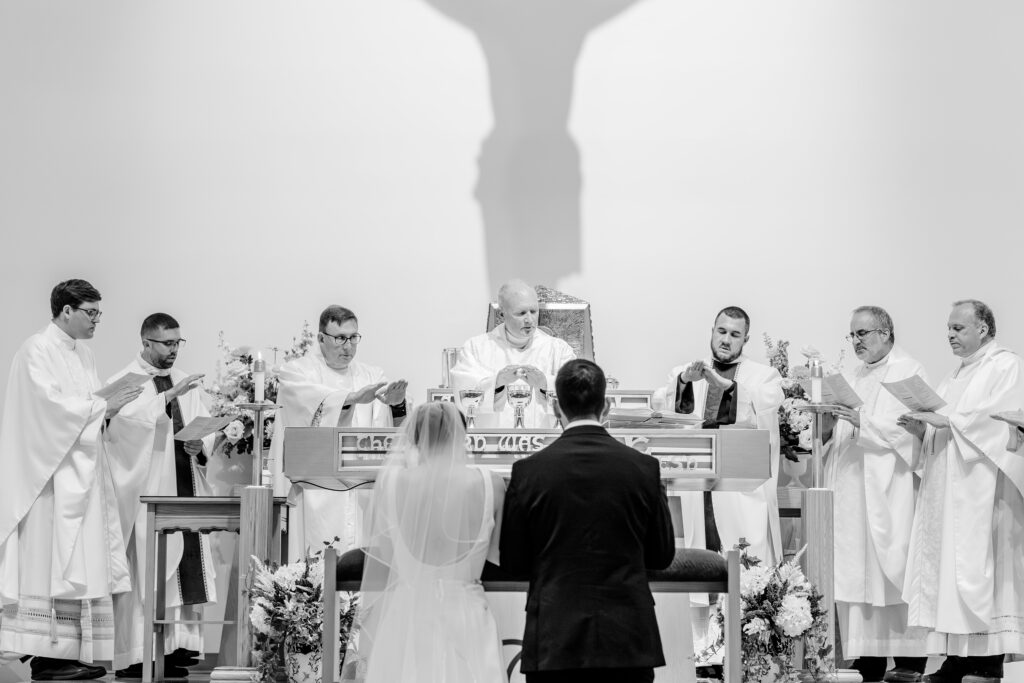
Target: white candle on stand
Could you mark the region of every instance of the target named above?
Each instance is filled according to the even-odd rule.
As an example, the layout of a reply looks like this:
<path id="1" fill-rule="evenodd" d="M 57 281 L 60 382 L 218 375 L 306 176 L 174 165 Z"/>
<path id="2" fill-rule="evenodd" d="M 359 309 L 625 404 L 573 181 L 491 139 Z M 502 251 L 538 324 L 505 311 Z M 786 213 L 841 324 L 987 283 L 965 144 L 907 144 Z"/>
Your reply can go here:
<path id="1" fill-rule="evenodd" d="M 253 365 L 254 403 L 262 403 L 265 398 L 265 362 L 262 358 L 261 352 L 258 353 Z"/>
<path id="2" fill-rule="evenodd" d="M 811 360 L 810 377 L 810 384 L 811 392 L 810 399 L 812 403 L 822 403 L 822 391 L 823 373 L 820 361 L 816 358 Z"/>

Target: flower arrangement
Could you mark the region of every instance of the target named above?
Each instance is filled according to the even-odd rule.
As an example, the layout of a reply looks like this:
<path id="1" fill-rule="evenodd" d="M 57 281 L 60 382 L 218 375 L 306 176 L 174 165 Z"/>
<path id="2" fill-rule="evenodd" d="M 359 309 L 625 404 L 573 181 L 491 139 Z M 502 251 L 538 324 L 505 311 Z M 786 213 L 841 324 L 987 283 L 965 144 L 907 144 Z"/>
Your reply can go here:
<path id="1" fill-rule="evenodd" d="M 790 461 L 800 461 L 798 453 L 810 451 L 812 446 L 812 431 L 813 417 L 812 413 L 800 410 L 800 406 L 807 405 L 810 401 L 803 383 L 810 379 L 810 364 L 812 359 L 817 359 L 822 362 L 824 375 L 830 375 L 840 371 L 844 353 L 840 353 L 838 361 L 834 364 L 825 363 L 820 352 L 813 347 L 805 346 L 800 350 L 806 360 L 802 366 L 791 367 L 789 357 L 789 342 L 782 339 L 774 340 L 766 332 L 763 337 L 769 364 L 777 370 L 782 377 L 782 387 L 785 398 L 779 410 L 780 442 L 780 451 Z"/>
<path id="2" fill-rule="evenodd" d="M 827 614 L 821 593 L 807 580 L 798 564 L 806 546 L 792 559 L 771 567 L 762 566 L 759 559 L 746 553 L 747 544 L 741 540 L 741 575 L 740 580 L 742 649 L 742 681 L 777 681 L 785 683 L 797 683 L 801 675 L 794 669 L 793 662 L 796 644 L 803 638 L 805 645 L 805 663 L 809 674 L 818 681 L 835 672 L 832 645 L 827 643 Z M 716 640 L 702 656 L 724 648 L 724 615 L 722 608 L 725 596 L 720 596 L 713 622 L 719 631 Z"/>
<path id="3" fill-rule="evenodd" d="M 250 413 L 239 408 L 240 404 L 255 403 L 255 386 L 253 380 L 253 349 L 247 346 L 233 347 L 226 342 L 223 331 L 219 335 L 218 347 L 220 351 L 214 382 L 207 390 L 213 401 L 209 411 L 213 417 L 232 416 L 236 418 L 223 429 L 222 451 L 228 458 L 234 453 L 245 454 L 252 453 L 254 425 L 253 418 Z M 284 360 L 289 361 L 307 354 L 315 338 L 306 321 L 298 337 L 293 337 L 292 347 L 284 352 Z M 269 367 L 265 374 L 264 389 L 265 402 L 276 402 L 278 390 L 276 367 Z M 264 448 L 269 447 L 273 434 L 274 412 L 268 410 L 264 415 Z"/>
<path id="4" fill-rule="evenodd" d="M 282 652 L 291 655 L 307 655 L 317 669 L 321 658 L 323 621 L 323 549 L 308 557 L 287 565 L 265 564 L 253 556 L 254 577 L 249 593 L 251 601 L 249 617 L 254 631 L 254 650 L 258 662 L 257 669 L 263 681 L 274 681 L 281 673 Z M 356 593 L 343 593 L 341 603 L 341 621 L 339 651 L 339 659 L 343 660 L 358 600 Z M 325 542 L 325 548 L 332 544 Z"/>

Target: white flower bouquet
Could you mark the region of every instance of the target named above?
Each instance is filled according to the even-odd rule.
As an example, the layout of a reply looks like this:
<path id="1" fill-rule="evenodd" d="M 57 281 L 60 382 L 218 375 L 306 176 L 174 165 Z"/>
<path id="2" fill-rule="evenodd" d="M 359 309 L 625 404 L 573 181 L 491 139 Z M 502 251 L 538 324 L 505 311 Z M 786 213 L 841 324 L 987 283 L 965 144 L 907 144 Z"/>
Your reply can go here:
<path id="1" fill-rule="evenodd" d="M 286 565 L 265 564 L 253 556 L 254 577 L 250 590 L 250 619 L 254 633 L 254 650 L 257 656 L 259 674 L 264 681 L 274 681 L 281 672 L 281 653 L 314 654 L 318 660 L 322 649 L 323 613 L 323 588 L 324 568 L 321 550 L 306 558 Z M 343 593 L 340 601 L 342 630 L 338 654 L 343 657 L 347 643 L 349 630 L 356 607 L 356 595 Z"/>
<path id="2" fill-rule="evenodd" d="M 254 349 L 247 346 L 232 347 L 225 340 L 224 333 L 220 331 L 218 345 L 221 355 L 217 362 L 214 381 L 206 390 L 213 400 L 209 411 L 213 417 L 232 416 L 237 417 L 223 429 L 223 437 L 218 446 L 228 458 L 234 453 L 246 454 L 252 452 L 254 427 L 252 414 L 239 408 L 240 404 L 255 403 L 255 388 L 252 369 Z M 307 322 L 284 355 L 285 361 L 304 356 L 316 339 Z M 277 367 L 268 367 L 265 373 L 264 388 L 264 400 L 270 404 L 276 401 L 278 389 Z M 268 448 L 273 434 L 274 411 L 266 411 L 264 415 L 264 448 Z"/>
<path id="3" fill-rule="evenodd" d="M 831 645 L 827 643 L 827 614 L 822 603 L 822 596 L 806 578 L 798 564 L 803 550 L 793 559 L 771 567 L 761 566 L 758 559 L 746 555 L 746 544 L 740 543 L 742 568 L 740 577 L 743 681 L 773 681 L 795 683 L 801 679 L 793 664 L 796 644 L 802 640 L 805 644 L 805 662 L 811 675 L 818 681 L 834 672 L 834 657 Z M 725 596 L 720 596 L 717 610 L 713 618 L 719 636 L 702 656 L 707 658 L 724 647 L 724 616 L 722 610 Z"/>
<path id="4" fill-rule="evenodd" d="M 838 361 L 834 364 L 824 362 L 821 353 L 813 347 L 805 346 L 800 350 L 805 359 L 804 365 L 791 367 L 789 357 L 789 342 L 782 339 L 774 341 L 767 333 L 763 337 L 769 362 L 782 376 L 782 386 L 785 398 L 779 410 L 780 440 L 780 450 L 785 457 L 794 462 L 800 460 L 799 454 L 809 452 L 812 447 L 812 435 L 813 413 L 798 409 L 810 402 L 802 382 L 810 378 L 809 366 L 812 359 L 822 360 L 824 375 L 830 375 L 840 372 L 844 354 L 840 353 Z"/>

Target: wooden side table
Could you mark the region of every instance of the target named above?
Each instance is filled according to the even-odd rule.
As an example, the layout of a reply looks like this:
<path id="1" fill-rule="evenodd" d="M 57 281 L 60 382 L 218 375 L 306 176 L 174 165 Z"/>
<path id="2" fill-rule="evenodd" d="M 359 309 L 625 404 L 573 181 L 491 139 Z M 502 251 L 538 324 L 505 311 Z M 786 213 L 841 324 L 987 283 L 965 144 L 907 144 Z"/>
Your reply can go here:
<path id="1" fill-rule="evenodd" d="M 147 529 L 146 570 L 144 591 L 143 682 L 164 681 L 164 634 L 166 626 L 176 623 L 200 624 L 205 623 L 236 624 L 235 620 L 210 621 L 198 620 L 166 620 L 166 546 L 167 534 L 182 532 L 208 533 L 218 531 L 240 533 L 243 527 L 241 497 L 196 497 L 144 496 L 139 499 L 147 508 Z M 283 508 L 287 506 L 285 497 L 273 498 L 271 526 L 269 532 L 270 560 L 280 561 Z M 239 567 L 247 565 L 240 560 Z"/>

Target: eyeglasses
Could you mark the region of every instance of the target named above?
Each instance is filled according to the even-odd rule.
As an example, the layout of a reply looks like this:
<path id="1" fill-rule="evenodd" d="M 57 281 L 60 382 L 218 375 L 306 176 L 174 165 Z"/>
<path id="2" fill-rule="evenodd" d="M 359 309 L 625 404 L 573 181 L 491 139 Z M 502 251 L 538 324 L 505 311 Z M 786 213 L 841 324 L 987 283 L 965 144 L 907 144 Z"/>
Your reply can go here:
<path id="1" fill-rule="evenodd" d="M 335 346 L 342 346 L 348 343 L 354 346 L 360 343 L 362 335 L 358 333 L 346 336 L 347 335 L 332 335 L 325 332 L 320 332 L 324 337 L 332 340 Z"/>
<path id="2" fill-rule="evenodd" d="M 73 307 L 73 309 L 84 312 L 90 320 L 94 321 L 99 319 L 102 315 L 102 311 L 98 309 L 90 309 L 78 307 Z"/>
<path id="3" fill-rule="evenodd" d="M 154 343 L 160 344 L 171 350 L 176 350 L 180 346 L 185 346 L 187 339 L 167 340 L 159 340 L 147 338 L 145 340 Z"/>
<path id="4" fill-rule="evenodd" d="M 869 334 L 876 332 L 881 332 L 881 329 L 874 329 L 870 330 L 858 330 L 849 334 L 845 338 L 852 343 L 858 340 L 862 340 L 866 338 Z"/>

